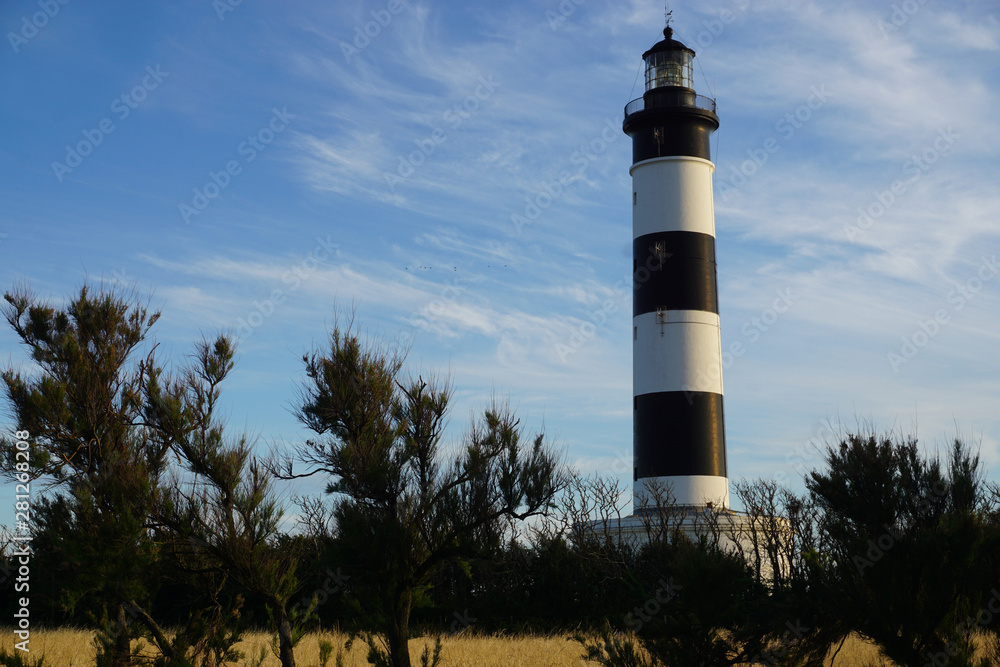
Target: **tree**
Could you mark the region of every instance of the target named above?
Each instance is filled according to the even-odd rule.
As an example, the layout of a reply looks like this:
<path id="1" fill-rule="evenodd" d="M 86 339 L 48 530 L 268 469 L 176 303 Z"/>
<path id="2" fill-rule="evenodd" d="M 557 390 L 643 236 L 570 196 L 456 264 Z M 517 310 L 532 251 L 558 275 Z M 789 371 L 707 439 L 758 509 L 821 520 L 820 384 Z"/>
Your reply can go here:
<path id="1" fill-rule="evenodd" d="M 759 659 L 770 664 L 784 664 L 805 667 L 822 667 L 831 645 L 844 640 L 840 622 L 818 621 L 818 613 L 825 613 L 809 578 L 810 569 L 803 554 L 816 552 L 816 531 L 818 511 L 816 504 L 785 489 L 772 480 L 758 479 L 753 481 L 743 480 L 734 483 L 735 494 L 744 510 L 741 520 L 733 524 L 733 542 L 767 594 L 758 601 L 758 610 L 749 626 L 753 635 L 770 638 L 758 647 Z"/>
<path id="2" fill-rule="evenodd" d="M 1000 541 L 996 528 L 991 525 L 979 458 L 963 442 L 956 440 L 944 465 L 939 458 L 923 458 L 914 439 L 895 439 L 890 435 L 851 435 L 826 451 L 827 469 L 814 471 L 805 478 L 809 494 L 818 509 L 816 547 L 805 555 L 810 577 L 809 601 L 802 600 L 817 624 L 836 629 L 841 638 L 854 631 L 876 642 L 886 656 L 903 665 L 923 665 L 945 659 L 952 666 L 976 665 L 968 619 L 976 617 L 997 577 L 997 551 Z"/>
<path id="3" fill-rule="evenodd" d="M 563 481 L 557 460 L 540 434 L 524 444 L 520 424 L 508 407 L 494 403 L 473 424 L 459 452 L 446 456 L 440 446 L 451 391 L 433 381 L 402 378 L 403 356 L 400 351 L 362 342 L 349 328 L 332 330 L 328 350 L 304 356 L 307 379 L 298 408 L 299 419 L 320 437 L 299 448 L 295 458 L 308 468 L 305 473 L 293 473 L 293 460 L 287 460 L 282 475 L 288 478 L 324 473 L 333 477 L 326 490 L 337 497 L 334 508 L 339 540 L 355 567 L 354 588 L 365 586 L 374 600 L 360 599 L 359 607 L 378 625 L 387 658 L 394 667 L 409 667 L 409 618 L 414 605 L 420 603 L 436 570 L 446 564 L 459 562 L 499 547 L 507 519 L 523 519 L 546 511 Z M 373 655 L 383 651 L 372 646 Z"/>
<path id="4" fill-rule="evenodd" d="M 29 353 L 39 372 L 30 374 L 9 368 L 2 373 L 3 387 L 20 429 L 28 431 L 33 445 L 30 468 L 32 478 L 43 478 L 60 493 L 70 510 L 68 539 L 77 558 L 79 578 L 67 583 L 65 593 L 68 606 L 85 605 L 110 633 L 108 642 L 102 649 L 112 667 L 131 665 L 130 620 L 150 595 L 143 575 L 157 555 L 146 524 L 153 508 L 170 447 L 149 430 L 143 420 L 144 382 L 156 365 L 151 348 L 142 356 L 139 351 L 160 314 L 113 290 L 95 294 L 85 285 L 62 311 L 40 302 L 24 287 L 5 294 L 4 316 Z M 2 471 L 11 476 L 16 470 L 14 441 L 1 439 Z"/>
<path id="5" fill-rule="evenodd" d="M 747 662 L 764 647 L 754 619 L 762 610 L 763 591 L 740 555 L 720 545 L 716 535 L 706 534 L 693 540 L 678 534 L 669 542 L 651 543 L 643 555 L 646 573 L 642 580 L 660 582 L 652 599 L 667 599 L 661 616 L 652 616 L 636 630 L 646 650 L 664 666 L 727 667 Z M 633 618 L 634 624 L 642 620 Z"/>
<path id="6" fill-rule="evenodd" d="M 215 413 L 221 386 L 234 366 L 235 349 L 228 338 L 221 336 L 213 342 L 202 341 L 197 347 L 193 362 L 179 378 L 162 384 L 157 373 L 150 378 L 148 418 L 151 424 L 174 447 L 187 469 L 196 477 L 190 487 L 173 486 L 165 491 L 156 519 L 169 530 L 168 545 L 174 557 L 188 562 L 188 569 L 203 576 L 212 572 L 223 581 L 231 576 L 243 590 L 263 598 L 278 635 L 278 656 L 283 667 L 295 667 L 293 648 L 298 638 L 287 604 L 298 588 L 295 572 L 296 552 L 277 546 L 278 528 L 283 512 L 274 497 L 271 476 L 262 460 L 252 454 L 250 441 L 243 435 L 229 442 Z M 214 628 L 212 633 L 223 646 L 223 656 L 238 637 L 235 633 L 226 634 L 222 628 Z M 219 582 L 208 589 L 222 588 Z"/>
<path id="7" fill-rule="evenodd" d="M 280 513 L 266 467 L 251 453 L 251 444 L 244 436 L 228 442 L 215 415 L 221 384 L 232 369 L 235 350 L 227 336 L 199 343 L 192 362 L 178 378 L 168 378 L 153 356 L 153 346 L 139 353 L 159 315 L 113 289 L 94 293 L 86 284 L 62 311 L 42 303 L 24 288 L 5 295 L 4 315 L 38 366 L 34 374 L 8 369 L 0 376 L 19 428 L 33 444 L 28 467 L 32 477 L 44 480 L 56 493 L 37 502 L 35 543 L 46 547 L 50 561 L 57 561 L 61 600 L 68 611 L 84 612 L 98 624 L 98 665 L 127 667 L 133 663 L 132 638 L 151 638 L 159 657 L 143 656 L 161 667 L 220 664 L 236 656 L 231 647 L 239 639 L 235 621 L 242 601 L 239 594 L 220 599 L 230 577 L 245 591 L 262 597 L 275 619 L 283 667 L 294 667 L 292 624 L 285 606 L 296 589 L 293 553 L 275 548 Z M 153 594 L 163 571 L 178 577 L 183 589 L 192 590 L 193 607 L 184 626 L 169 639 L 149 612 Z M 13 441 L 0 439 L 0 469 L 9 476 L 19 471 Z M 194 477 L 185 485 L 172 461 L 176 457 Z"/>
<path id="8" fill-rule="evenodd" d="M 775 636 L 774 630 L 759 623 L 759 617 L 770 610 L 766 608 L 766 589 L 741 553 L 723 541 L 723 527 L 729 510 L 706 508 L 699 512 L 677 507 L 667 495 L 657 499 L 655 510 L 646 514 L 646 538 L 633 559 L 626 562 L 625 578 L 632 583 L 632 597 L 627 607 L 611 618 L 622 618 L 623 626 L 609 624 L 596 636 L 577 635 L 575 639 L 583 645 L 585 659 L 610 667 L 730 667 L 759 660 L 768 638 Z M 632 632 L 632 636 L 619 634 L 623 629 Z"/>

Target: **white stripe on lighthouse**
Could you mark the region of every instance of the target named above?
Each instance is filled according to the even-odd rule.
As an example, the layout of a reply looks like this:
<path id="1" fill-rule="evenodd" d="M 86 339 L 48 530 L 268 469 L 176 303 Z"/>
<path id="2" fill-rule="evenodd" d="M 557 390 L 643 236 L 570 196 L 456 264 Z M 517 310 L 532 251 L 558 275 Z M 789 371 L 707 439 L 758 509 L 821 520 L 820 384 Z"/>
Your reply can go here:
<path id="1" fill-rule="evenodd" d="M 633 504 L 635 508 L 656 507 L 658 498 L 665 507 L 672 497 L 679 505 L 706 505 L 712 502 L 716 507 L 729 508 L 729 495 L 728 478 L 719 476 L 689 475 L 691 476 L 671 476 L 639 478 L 633 485 Z"/>
<path id="2" fill-rule="evenodd" d="M 692 391 L 723 394 L 722 376 L 720 320 L 717 314 L 696 310 L 668 310 L 659 314 L 655 312 L 641 314 L 633 318 L 633 377 L 634 395 L 670 391 Z"/>
<path id="3" fill-rule="evenodd" d="M 715 237 L 715 229 L 712 178 L 714 164 L 708 160 L 689 156 L 672 156 L 650 159 L 634 164 L 630 170 L 633 181 L 633 238 L 647 234 L 668 231 L 687 231 L 704 233 Z"/>

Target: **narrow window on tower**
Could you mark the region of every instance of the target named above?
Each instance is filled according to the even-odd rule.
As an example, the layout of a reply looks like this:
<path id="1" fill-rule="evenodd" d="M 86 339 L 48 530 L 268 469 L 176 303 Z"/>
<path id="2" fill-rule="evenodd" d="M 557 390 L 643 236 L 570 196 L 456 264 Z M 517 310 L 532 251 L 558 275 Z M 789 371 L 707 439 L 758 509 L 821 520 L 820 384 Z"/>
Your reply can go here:
<path id="1" fill-rule="evenodd" d="M 634 207 L 637 203 L 637 192 L 633 192 L 633 205 Z"/>
<path id="2" fill-rule="evenodd" d="M 637 326 L 635 326 L 633 327 L 634 331 L 634 341 L 637 341 Z"/>
<path id="3" fill-rule="evenodd" d="M 666 254 L 665 247 L 663 242 L 656 242 L 653 247 L 653 251 L 658 260 L 659 264 L 663 264 L 666 258 Z"/>

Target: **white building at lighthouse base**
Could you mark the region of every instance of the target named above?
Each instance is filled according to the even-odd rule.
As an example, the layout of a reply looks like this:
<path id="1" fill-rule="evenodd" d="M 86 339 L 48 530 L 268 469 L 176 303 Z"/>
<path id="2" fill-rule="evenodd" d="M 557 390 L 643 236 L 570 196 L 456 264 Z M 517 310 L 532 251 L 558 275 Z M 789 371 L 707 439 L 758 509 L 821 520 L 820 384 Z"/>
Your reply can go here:
<path id="1" fill-rule="evenodd" d="M 776 539 L 785 544 L 793 538 L 787 520 L 779 517 L 754 517 L 745 513 L 708 507 L 690 507 L 662 508 L 645 513 L 604 519 L 590 522 L 586 529 L 588 535 L 600 541 L 607 540 L 619 545 L 627 545 L 638 551 L 652 539 L 664 537 L 669 540 L 678 534 L 696 543 L 704 536 L 711 542 L 716 540 L 720 550 L 739 555 L 753 568 L 759 568 L 761 581 L 771 582 L 774 568 L 772 558 L 777 555 L 782 573 L 786 576 L 790 573 L 791 565 L 784 554 L 789 553 L 781 548 L 778 554 L 768 553 L 768 542 Z"/>

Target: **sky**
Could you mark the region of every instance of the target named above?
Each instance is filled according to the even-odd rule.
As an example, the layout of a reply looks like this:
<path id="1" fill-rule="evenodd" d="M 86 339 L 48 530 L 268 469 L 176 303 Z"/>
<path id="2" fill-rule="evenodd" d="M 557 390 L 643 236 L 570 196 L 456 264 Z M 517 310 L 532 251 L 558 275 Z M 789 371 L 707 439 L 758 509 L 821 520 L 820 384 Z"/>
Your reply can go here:
<path id="1" fill-rule="evenodd" d="M 0 4 L 0 198 L 0 288 L 24 284 L 57 305 L 86 283 L 135 290 L 163 313 L 153 331 L 160 358 L 181 365 L 199 338 L 227 330 L 239 338 L 238 364 L 222 395 L 229 426 L 255 434 L 261 452 L 288 451 L 309 436 L 294 416 L 305 353 L 322 348 L 332 326 L 352 314 L 359 332 L 407 348 L 410 373 L 449 378 L 455 390 L 446 441 L 455 445 L 493 396 L 510 399 L 528 433 L 543 430 L 570 467 L 631 482 L 631 145 L 621 129 L 624 105 L 642 94 L 641 54 L 663 36 L 664 8 L 659 2 L 590 0 L 269 2 L 206 0 L 161 3 L 13 0 Z M 712 141 L 729 477 L 772 478 L 801 491 L 803 472 L 822 466 L 817 446 L 862 427 L 917 436 L 931 454 L 960 437 L 980 447 L 992 481 L 1000 478 L 1000 218 L 1000 5 L 994 2 L 713 0 L 670 4 L 676 37 L 694 49 L 697 92 L 716 98 L 721 126 Z M 12 330 L 0 327 L 0 365 L 31 368 Z M 285 495 L 320 493 L 322 480 L 283 487 Z M 13 502 L 13 484 L 0 488 L 0 522 Z M 14 427 L 5 405 L 0 428 Z"/>

